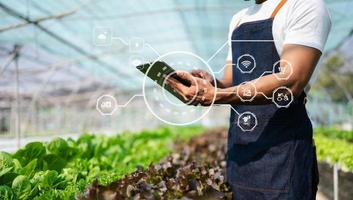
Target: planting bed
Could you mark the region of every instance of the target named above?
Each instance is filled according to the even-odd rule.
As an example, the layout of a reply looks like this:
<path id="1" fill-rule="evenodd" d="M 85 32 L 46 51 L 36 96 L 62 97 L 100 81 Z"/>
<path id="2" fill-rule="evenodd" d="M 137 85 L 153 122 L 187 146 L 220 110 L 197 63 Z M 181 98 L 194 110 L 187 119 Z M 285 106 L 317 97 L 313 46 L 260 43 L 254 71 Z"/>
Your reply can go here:
<path id="1" fill-rule="evenodd" d="M 334 199 L 333 188 L 333 168 L 331 165 L 321 162 L 323 163 L 319 163 L 320 180 L 319 189 L 328 199 Z M 353 173 L 340 170 L 338 172 L 338 196 L 340 200 L 352 200 L 353 194 L 352 185 L 353 187 Z"/>
<path id="2" fill-rule="evenodd" d="M 317 148 L 317 152 L 318 158 L 320 161 L 330 163 L 331 165 L 336 164 L 337 164 L 345 171 L 353 171 L 353 143 L 349 142 L 352 138 L 343 139 L 339 139 L 339 137 L 334 137 L 335 135 L 333 134 L 329 136 L 331 137 L 326 136 L 320 132 L 320 129 L 316 130 L 315 131 L 315 140 Z M 327 136 L 330 133 L 326 133 Z"/>
<path id="3" fill-rule="evenodd" d="M 101 199 L 109 200 L 112 199 L 181 199 L 185 197 L 193 199 L 230 199 L 230 192 L 224 180 L 225 167 L 226 137 L 227 133 L 225 129 L 211 130 L 202 135 L 192 138 L 187 144 L 181 143 L 176 143 L 174 149 L 175 154 L 172 154 L 158 164 L 151 165 L 145 170 L 141 168 L 124 178 L 105 186 L 100 185 L 96 182 L 86 189 L 85 193 L 79 197 L 86 200 Z M 345 175 L 340 178 L 346 177 L 344 182 L 352 182 L 352 164 L 353 155 L 350 132 L 339 131 L 332 129 L 327 129 L 321 128 L 315 130 L 315 135 L 318 153 L 318 158 L 321 162 L 320 167 L 322 179 L 320 188 L 329 196 L 328 191 L 331 189 L 326 185 L 331 180 L 326 180 L 327 172 L 322 166 L 331 166 L 324 163 L 338 163 L 346 169 Z M 331 131 L 332 135 L 328 132 Z"/>
<path id="4" fill-rule="evenodd" d="M 184 141 L 198 134 L 202 133 L 204 129 L 201 127 L 192 127 L 176 128 L 170 127 L 168 128 L 162 128 L 151 131 L 144 131 L 136 133 L 127 132 L 112 136 L 83 134 L 77 140 L 56 138 L 50 142 L 35 142 L 29 143 L 24 147 L 12 154 L 0 151 L 0 200 L 71 200 L 76 198 L 77 194 L 83 192 L 85 188 L 95 180 L 102 184 L 107 184 L 124 176 L 133 172 L 138 165 L 146 167 L 152 163 L 158 162 L 172 152 L 170 146 L 178 139 Z"/>
<path id="5" fill-rule="evenodd" d="M 180 199 L 184 197 L 190 199 L 230 199 L 230 192 L 225 182 L 225 161 L 227 129 L 210 130 L 203 133 L 205 129 L 201 127 L 186 127 L 182 128 L 170 127 L 136 133 L 129 132 L 111 136 L 82 134 L 78 140 L 56 138 L 50 142 L 33 142 L 13 153 L 0 152 L 0 199 L 9 200 L 19 199 L 23 200 L 32 199 L 37 200 L 44 199 L 69 200 L 78 198 L 83 200 L 100 199 L 107 200 L 120 199 Z M 344 191 L 348 189 L 352 183 L 353 157 L 352 132 L 338 131 L 320 128 L 315 130 L 318 159 L 323 163 L 329 163 L 329 165 L 321 165 L 322 187 L 324 193 L 331 190 L 330 165 L 338 164 L 343 170 L 340 174 L 340 183 Z"/>
<path id="6" fill-rule="evenodd" d="M 183 143 L 176 143 L 174 148 L 175 152 L 157 164 L 151 165 L 145 170 L 141 168 L 129 175 L 107 186 L 101 186 L 96 182 L 87 188 L 86 192 L 80 196 L 80 199 L 91 200 L 102 199 L 106 200 L 121 199 L 179 199 L 183 198 L 202 199 L 230 199 L 231 194 L 225 180 L 225 170 L 226 164 L 225 159 L 227 131 L 224 129 L 209 131 L 203 135 L 192 138 L 187 144 Z"/>

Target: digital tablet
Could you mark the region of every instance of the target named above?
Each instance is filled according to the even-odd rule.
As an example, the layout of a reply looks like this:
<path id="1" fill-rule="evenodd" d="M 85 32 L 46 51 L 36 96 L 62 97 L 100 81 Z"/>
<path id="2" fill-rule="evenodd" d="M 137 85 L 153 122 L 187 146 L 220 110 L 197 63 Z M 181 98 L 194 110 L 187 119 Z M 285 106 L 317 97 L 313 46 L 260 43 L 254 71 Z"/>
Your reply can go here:
<path id="1" fill-rule="evenodd" d="M 144 74 L 148 76 L 148 77 L 159 85 L 177 98 L 183 102 L 184 102 L 184 98 L 176 91 L 167 84 L 165 80 L 169 77 L 172 77 L 188 87 L 192 86 L 189 82 L 177 76 L 174 69 L 166 63 L 162 61 L 157 61 L 153 63 L 148 63 L 137 66 L 136 68 Z"/>

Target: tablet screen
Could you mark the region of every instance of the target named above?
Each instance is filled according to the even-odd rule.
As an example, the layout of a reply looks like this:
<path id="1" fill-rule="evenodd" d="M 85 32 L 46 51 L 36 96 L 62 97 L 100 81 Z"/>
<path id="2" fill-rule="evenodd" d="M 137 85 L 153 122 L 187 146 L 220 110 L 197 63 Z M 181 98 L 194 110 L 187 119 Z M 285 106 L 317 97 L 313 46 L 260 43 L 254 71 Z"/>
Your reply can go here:
<path id="1" fill-rule="evenodd" d="M 183 97 L 180 95 L 166 83 L 166 78 L 170 77 L 171 76 L 179 81 L 185 85 L 189 87 L 191 84 L 185 80 L 181 79 L 175 74 L 175 70 L 166 63 L 162 61 L 157 61 L 153 63 L 149 63 L 137 66 L 136 68 L 147 76 L 163 88 L 173 95 L 179 99 L 179 100 L 184 101 Z"/>

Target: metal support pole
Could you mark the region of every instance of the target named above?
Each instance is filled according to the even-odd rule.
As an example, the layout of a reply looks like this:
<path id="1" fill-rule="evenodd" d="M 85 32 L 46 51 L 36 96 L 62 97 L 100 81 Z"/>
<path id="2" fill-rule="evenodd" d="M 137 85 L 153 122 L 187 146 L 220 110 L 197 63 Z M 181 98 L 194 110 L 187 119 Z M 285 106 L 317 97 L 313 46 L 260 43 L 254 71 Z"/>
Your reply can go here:
<path id="1" fill-rule="evenodd" d="M 19 55 L 19 51 L 21 47 L 17 45 L 15 45 L 14 50 L 15 55 L 14 60 L 16 71 L 16 86 L 15 90 L 16 98 L 16 110 L 15 127 L 15 131 L 17 143 L 17 148 L 20 148 L 21 146 L 21 116 L 20 91 L 19 72 L 18 61 Z"/>
<path id="2" fill-rule="evenodd" d="M 15 57 L 15 53 L 11 52 L 9 56 L 5 62 L 0 68 L 0 77 L 1 77 L 3 73 L 4 73 L 6 69 L 11 63 L 14 59 Z"/>
<path id="3" fill-rule="evenodd" d="M 339 192 L 338 185 L 338 174 L 339 166 L 336 164 L 335 163 L 333 170 L 333 175 L 334 183 L 333 187 L 334 193 L 334 200 L 339 200 L 338 193 Z"/>

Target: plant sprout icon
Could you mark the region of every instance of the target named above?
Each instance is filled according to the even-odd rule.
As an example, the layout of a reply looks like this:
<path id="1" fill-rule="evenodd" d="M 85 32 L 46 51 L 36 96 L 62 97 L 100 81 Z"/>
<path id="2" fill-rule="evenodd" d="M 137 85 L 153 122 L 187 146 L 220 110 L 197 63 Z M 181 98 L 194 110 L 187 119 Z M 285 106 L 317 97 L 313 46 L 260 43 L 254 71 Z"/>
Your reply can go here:
<path id="1" fill-rule="evenodd" d="M 250 126 L 250 121 L 251 117 L 252 116 L 249 115 L 245 116 L 241 119 L 243 119 L 243 124 L 247 126 Z"/>
<path id="2" fill-rule="evenodd" d="M 279 67 L 279 70 L 280 74 L 285 75 L 286 73 L 286 69 L 288 68 L 284 67 Z"/>

